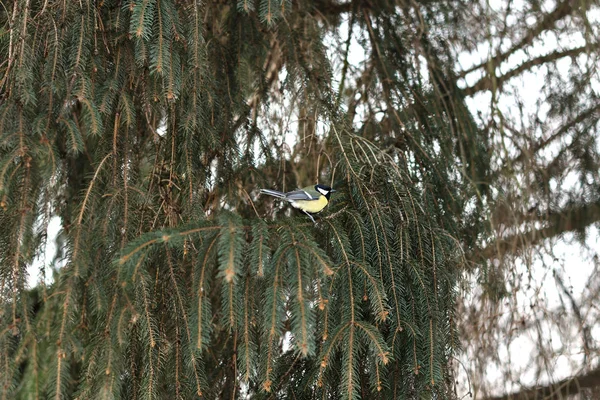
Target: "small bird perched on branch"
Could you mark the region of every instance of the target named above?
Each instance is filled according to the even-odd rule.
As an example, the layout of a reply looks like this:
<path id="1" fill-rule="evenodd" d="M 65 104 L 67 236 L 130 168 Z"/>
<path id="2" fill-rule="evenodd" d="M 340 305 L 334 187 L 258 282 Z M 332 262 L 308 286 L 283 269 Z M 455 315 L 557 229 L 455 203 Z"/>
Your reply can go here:
<path id="1" fill-rule="evenodd" d="M 269 195 L 287 201 L 295 208 L 300 210 L 310 217 L 312 221 L 316 224 L 316 222 L 311 214 L 317 213 L 323 210 L 328 204 L 331 193 L 335 192 L 335 190 L 328 186 L 318 184 L 314 186 L 310 186 L 286 193 L 268 189 L 261 189 L 259 193 Z"/>

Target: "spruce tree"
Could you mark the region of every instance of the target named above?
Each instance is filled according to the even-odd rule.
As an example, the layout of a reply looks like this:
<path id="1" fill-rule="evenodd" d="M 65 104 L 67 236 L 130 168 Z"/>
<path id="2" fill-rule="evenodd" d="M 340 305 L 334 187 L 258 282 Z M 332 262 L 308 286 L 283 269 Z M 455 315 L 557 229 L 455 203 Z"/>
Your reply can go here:
<path id="1" fill-rule="evenodd" d="M 463 23 L 464 2 L 363 2 L 240 0 L 236 3 L 163 0 L 16 0 L 0 9 L 0 324 L 1 386 L 2 399 L 172 399 L 249 397 L 263 399 L 451 398 L 454 384 L 449 364 L 457 347 L 454 306 L 464 255 L 481 233 L 489 155 L 486 136 L 472 120 L 452 72 L 454 60 L 438 26 L 429 24 L 437 19 L 452 27 Z M 257 193 L 260 188 L 288 190 L 320 182 L 339 190 L 314 225 L 307 217 Z M 60 243 L 53 276 L 32 289 L 26 288 L 27 273 L 50 239 Z M 366 52 L 360 69 L 348 59 L 353 40 Z M 63 226 L 57 238 L 46 237 L 48 222 L 57 215 Z"/>

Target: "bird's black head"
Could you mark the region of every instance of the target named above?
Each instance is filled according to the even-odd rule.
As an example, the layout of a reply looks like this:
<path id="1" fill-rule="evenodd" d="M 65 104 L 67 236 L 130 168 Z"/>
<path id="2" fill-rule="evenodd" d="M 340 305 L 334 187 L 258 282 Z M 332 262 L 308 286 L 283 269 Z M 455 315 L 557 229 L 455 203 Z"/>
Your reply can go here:
<path id="1" fill-rule="evenodd" d="M 331 193 L 335 192 L 335 190 L 328 186 L 327 186 L 319 184 L 315 185 L 315 190 L 316 190 L 327 198 L 328 201 Z"/>

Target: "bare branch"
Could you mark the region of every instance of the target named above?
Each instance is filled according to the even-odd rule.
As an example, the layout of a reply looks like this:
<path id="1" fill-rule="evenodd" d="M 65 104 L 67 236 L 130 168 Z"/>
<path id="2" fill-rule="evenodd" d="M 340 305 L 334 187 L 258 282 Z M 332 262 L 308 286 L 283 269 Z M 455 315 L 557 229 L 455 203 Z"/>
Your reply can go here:
<path id="1" fill-rule="evenodd" d="M 563 399 L 581 392 L 584 389 L 596 388 L 600 386 L 600 369 L 596 369 L 586 374 L 566 379 L 556 383 L 545 386 L 539 386 L 522 390 L 521 392 L 494 397 L 490 397 L 484 400 L 534 400 L 538 399 L 551 400 L 556 400 Z"/>
<path id="2" fill-rule="evenodd" d="M 574 9 L 573 5 L 576 4 L 574 0 L 565 0 L 557 5 L 557 7 L 550 13 L 543 17 L 541 21 L 526 33 L 524 37 L 514 46 L 505 52 L 497 55 L 490 59 L 468 69 L 460 73 L 459 77 L 463 77 L 476 70 L 489 65 L 494 66 L 500 65 L 504 61 L 508 59 L 511 55 L 529 45 L 539 35 L 546 30 L 553 28 L 555 23 L 570 14 L 571 14 Z"/>
<path id="3" fill-rule="evenodd" d="M 600 111 L 600 103 L 597 103 L 588 109 L 582 112 L 575 118 L 568 122 L 562 126 L 557 130 L 551 136 L 546 139 L 542 140 L 533 146 L 529 151 L 525 152 L 521 152 L 514 162 L 519 162 L 523 160 L 528 156 L 530 156 L 534 154 L 538 151 L 544 148 L 549 144 L 555 140 L 559 138 L 574 126 L 585 121 L 587 118 L 592 117 L 598 118 L 600 115 L 598 112 Z"/>
<path id="4" fill-rule="evenodd" d="M 590 353 L 590 349 L 593 348 L 591 344 L 593 340 L 591 334 L 589 326 L 586 324 L 584 316 L 581 313 L 580 308 L 576 300 L 573 296 L 571 292 L 564 283 L 562 278 L 559 273 L 555 273 L 555 278 L 560 288 L 565 295 L 568 299 L 571 305 L 574 314 L 578 321 L 581 330 L 584 354 L 584 359 L 583 364 L 586 365 L 588 357 Z"/>
<path id="5" fill-rule="evenodd" d="M 577 125 L 584 122 L 589 118 L 594 118 L 597 120 L 600 116 L 600 103 L 596 103 L 589 108 L 579 113 L 576 117 L 569 120 L 545 139 L 541 139 L 528 148 L 522 149 L 518 156 L 513 159 L 508 161 L 496 172 L 492 175 L 494 178 L 501 174 L 511 170 L 517 164 L 533 158 L 537 152 L 545 148 L 550 144 L 559 139 Z M 514 133 L 518 133 L 518 132 L 505 123 L 505 128 L 509 129 Z"/>
<path id="6" fill-rule="evenodd" d="M 543 228 L 530 230 L 524 233 L 519 233 L 503 238 L 501 238 L 484 248 L 472 252 L 470 259 L 474 260 L 481 259 L 492 259 L 507 254 L 517 255 L 524 249 L 535 245 L 546 239 L 559 236 L 565 233 L 577 231 L 584 229 L 600 220 L 600 200 L 594 203 L 581 205 L 574 205 L 555 212 L 550 212 L 544 215 L 538 215 L 536 220 L 542 222 L 546 222 L 547 226 Z"/>
<path id="7" fill-rule="evenodd" d="M 498 77 L 492 78 L 489 75 L 482 78 L 472 86 L 468 87 L 463 90 L 463 93 L 468 96 L 472 95 L 481 91 L 491 90 L 495 87 L 499 89 L 509 80 L 534 67 L 566 57 L 574 57 L 589 50 L 594 45 L 587 45 L 563 51 L 555 51 L 549 54 L 539 57 L 531 59 L 521 64 L 517 67 Z"/>

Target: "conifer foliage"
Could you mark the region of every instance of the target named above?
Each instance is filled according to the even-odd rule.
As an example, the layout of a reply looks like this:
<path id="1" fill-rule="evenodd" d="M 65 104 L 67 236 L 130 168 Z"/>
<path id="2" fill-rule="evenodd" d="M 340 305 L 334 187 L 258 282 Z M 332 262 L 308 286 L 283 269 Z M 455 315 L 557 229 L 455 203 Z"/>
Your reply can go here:
<path id="1" fill-rule="evenodd" d="M 462 257 L 457 238 L 476 225 L 482 189 L 470 184 L 486 167 L 486 141 L 472 139 L 474 128 L 452 87 L 439 96 L 446 60 L 443 52 L 427 41 L 428 29 L 418 16 L 434 9 L 452 21 L 460 18 L 442 4 L 367 5 L 304 1 L 241 0 L 236 3 L 163 0 L 16 0 L 0 9 L 0 391 L 2 399 L 171 399 L 252 397 L 284 399 L 451 398 L 452 379 L 448 364 L 456 347 L 453 319 L 455 292 Z M 316 225 L 303 215 L 288 212 L 270 199 L 257 197 L 258 188 L 290 189 L 318 182 L 334 185 L 338 191 Z M 361 75 L 348 64 L 348 44 L 354 28 L 369 58 Z M 56 265 L 53 275 L 31 290 L 26 286 L 27 270 L 45 263 Z M 413 46 L 417 34 L 431 67 L 431 82 L 421 82 Z M 45 236 L 51 217 L 60 217 L 62 228 L 56 239 Z M 48 240 L 57 242 L 60 251 L 53 261 L 42 257 Z M 460 217 L 467 201 L 472 201 L 469 219 Z"/>

